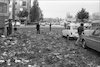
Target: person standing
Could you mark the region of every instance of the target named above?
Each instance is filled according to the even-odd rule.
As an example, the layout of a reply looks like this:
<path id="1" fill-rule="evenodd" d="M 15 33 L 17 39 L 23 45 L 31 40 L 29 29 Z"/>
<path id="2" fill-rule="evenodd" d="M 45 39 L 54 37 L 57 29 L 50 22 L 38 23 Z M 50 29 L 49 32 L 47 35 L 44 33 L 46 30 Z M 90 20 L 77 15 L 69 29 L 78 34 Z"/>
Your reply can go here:
<path id="1" fill-rule="evenodd" d="M 37 34 L 40 34 L 40 24 L 38 22 L 36 26 L 37 32 Z"/>
<path id="2" fill-rule="evenodd" d="M 77 30 L 78 32 L 79 37 L 78 38 L 76 42 L 77 46 L 78 45 L 80 40 L 82 40 L 82 35 L 84 32 L 84 25 L 85 24 L 81 23 Z"/>
<path id="3" fill-rule="evenodd" d="M 66 23 L 64 23 L 64 26 L 66 30 Z"/>
<path id="4" fill-rule="evenodd" d="M 12 24 L 11 19 L 9 19 L 8 28 L 8 36 L 12 34 Z"/>
<path id="5" fill-rule="evenodd" d="M 51 22 L 50 24 L 50 32 L 51 30 Z"/>
<path id="6" fill-rule="evenodd" d="M 17 30 L 17 25 L 16 27 L 17 20 L 15 20 L 14 27 L 14 32 L 18 31 Z"/>

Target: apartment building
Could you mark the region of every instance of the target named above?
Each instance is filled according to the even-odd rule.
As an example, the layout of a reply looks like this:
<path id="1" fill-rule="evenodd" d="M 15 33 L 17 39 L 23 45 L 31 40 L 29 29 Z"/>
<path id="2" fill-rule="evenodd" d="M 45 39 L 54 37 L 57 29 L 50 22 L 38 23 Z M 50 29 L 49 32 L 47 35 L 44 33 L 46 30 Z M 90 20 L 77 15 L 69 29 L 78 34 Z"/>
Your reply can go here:
<path id="1" fill-rule="evenodd" d="M 9 12 L 10 12 L 10 15 L 9 18 L 12 18 L 14 13 L 15 19 L 18 18 L 17 15 L 19 11 L 22 11 L 22 10 L 28 10 L 29 11 L 31 6 L 31 0 L 10 0 L 10 4 L 9 4 Z M 15 12 L 13 13 L 13 12 Z"/>

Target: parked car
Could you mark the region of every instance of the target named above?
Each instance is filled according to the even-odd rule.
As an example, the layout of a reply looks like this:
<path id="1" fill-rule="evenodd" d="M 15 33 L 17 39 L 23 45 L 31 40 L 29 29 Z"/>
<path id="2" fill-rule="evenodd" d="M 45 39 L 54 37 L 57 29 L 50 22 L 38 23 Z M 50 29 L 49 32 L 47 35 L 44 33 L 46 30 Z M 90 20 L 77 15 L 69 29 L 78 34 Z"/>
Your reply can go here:
<path id="1" fill-rule="evenodd" d="M 13 27 L 16 23 L 16 26 L 20 26 L 21 25 L 20 21 L 17 20 L 16 22 L 12 22 Z"/>
<path id="2" fill-rule="evenodd" d="M 78 34 L 77 29 L 80 25 L 80 23 L 71 23 L 67 25 L 66 28 L 67 29 L 62 30 L 62 36 L 73 38 L 78 38 Z M 84 31 L 85 35 L 90 36 L 88 35 L 92 35 L 90 34 L 94 31 L 91 29 L 90 30 L 91 27 L 92 26 L 88 24 L 84 24 L 84 28 L 85 30 Z"/>
<path id="3" fill-rule="evenodd" d="M 75 38 L 78 37 L 77 30 L 77 26 L 70 25 L 65 27 L 67 28 L 63 30 L 62 31 L 62 35 L 66 37 L 71 37 Z"/>
<path id="4" fill-rule="evenodd" d="M 84 48 L 88 47 L 100 52 L 100 28 L 98 28 L 95 30 L 94 31 L 92 34 L 93 35 L 88 36 L 84 36 L 85 45 L 84 43 L 82 46 Z"/>

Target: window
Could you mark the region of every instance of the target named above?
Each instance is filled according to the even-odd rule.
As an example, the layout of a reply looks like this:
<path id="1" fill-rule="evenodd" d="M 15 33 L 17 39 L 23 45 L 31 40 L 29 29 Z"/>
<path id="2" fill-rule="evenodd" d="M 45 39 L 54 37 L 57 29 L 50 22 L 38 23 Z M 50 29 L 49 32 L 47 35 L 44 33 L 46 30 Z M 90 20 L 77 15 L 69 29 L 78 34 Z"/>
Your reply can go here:
<path id="1" fill-rule="evenodd" d="M 86 30 L 91 29 L 91 26 L 84 26 L 85 31 Z"/>
<path id="2" fill-rule="evenodd" d="M 22 6 L 26 6 L 26 1 L 23 1 L 22 4 Z"/>
<path id="3" fill-rule="evenodd" d="M 7 4 L 5 3 L 0 3 L 0 13 L 7 13 Z"/>
<path id="4" fill-rule="evenodd" d="M 67 26 L 66 29 L 70 29 L 70 26 Z"/>
<path id="5" fill-rule="evenodd" d="M 100 30 L 96 30 L 95 32 L 95 36 L 100 36 Z"/>
<path id="6" fill-rule="evenodd" d="M 15 2 L 15 5 L 17 5 L 17 2 Z"/>

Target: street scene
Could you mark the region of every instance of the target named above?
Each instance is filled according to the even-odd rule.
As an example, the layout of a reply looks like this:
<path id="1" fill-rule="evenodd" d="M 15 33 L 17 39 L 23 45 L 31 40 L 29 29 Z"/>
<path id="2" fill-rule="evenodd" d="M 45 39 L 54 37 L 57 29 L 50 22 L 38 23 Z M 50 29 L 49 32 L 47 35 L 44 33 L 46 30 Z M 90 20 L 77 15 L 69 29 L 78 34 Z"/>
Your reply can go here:
<path id="1" fill-rule="evenodd" d="M 100 10 L 99 5 L 100 7 L 100 2 L 99 0 L 95 1 L 96 0 L 90 1 L 83 1 L 85 0 L 80 1 L 76 0 L 77 1 L 62 0 L 64 1 L 56 0 L 57 1 L 47 0 L 49 1 L 41 0 L 0 0 L 0 67 L 100 67 Z M 75 9 L 77 10 L 75 13 Z M 72 9 L 67 9 L 70 8 Z M 65 13 L 63 12 L 66 11 Z"/>

